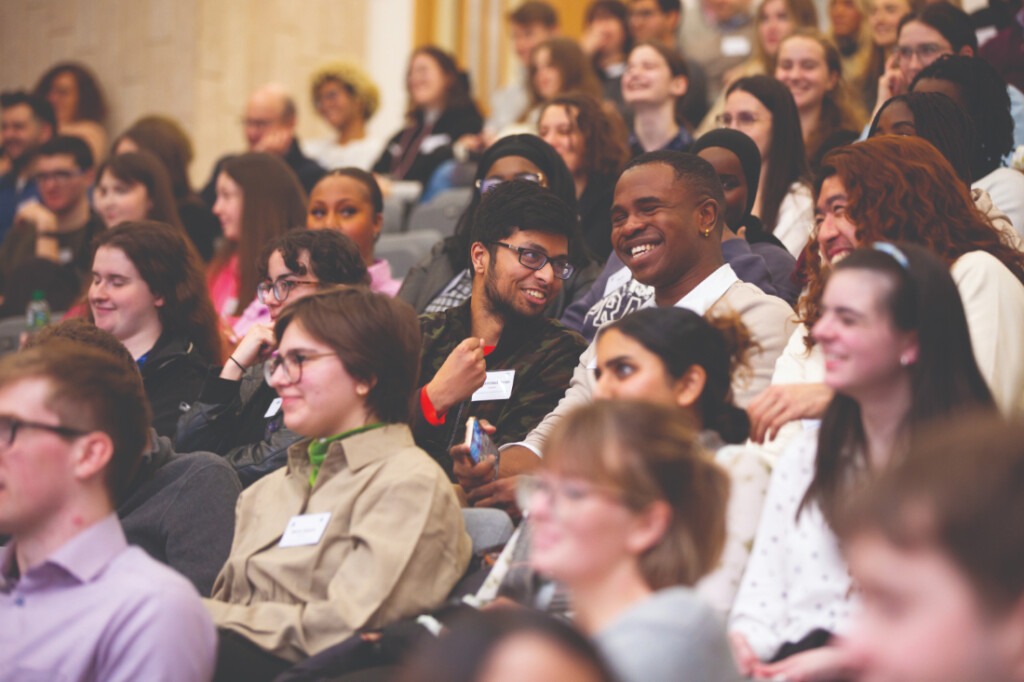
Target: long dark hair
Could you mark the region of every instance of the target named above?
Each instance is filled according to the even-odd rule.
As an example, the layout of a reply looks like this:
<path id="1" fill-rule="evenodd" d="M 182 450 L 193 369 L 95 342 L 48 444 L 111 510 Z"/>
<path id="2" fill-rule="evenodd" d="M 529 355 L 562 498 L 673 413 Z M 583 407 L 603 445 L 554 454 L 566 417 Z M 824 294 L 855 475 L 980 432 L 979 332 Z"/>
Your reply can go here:
<path id="1" fill-rule="evenodd" d="M 210 300 L 199 256 L 180 230 L 164 223 L 152 221 L 123 222 L 100 233 L 94 241 L 94 254 L 101 247 L 120 249 L 133 264 L 153 294 L 164 299 L 164 304 L 157 309 L 164 332 L 183 337 L 193 343 L 198 353 L 211 364 L 221 360 L 221 341 L 218 316 Z"/>
<path id="2" fill-rule="evenodd" d="M 575 128 L 578 129 L 584 141 L 584 148 L 581 160 L 581 166 L 587 177 L 602 176 L 616 178 L 621 172 L 625 164 L 629 160 L 628 133 L 623 122 L 617 113 L 609 113 L 602 105 L 600 100 L 582 92 L 570 92 L 551 99 L 542 108 L 540 114 L 541 119 L 547 109 L 553 107 L 562 107 Z"/>
<path id="3" fill-rule="evenodd" d="M 501 138 L 488 148 L 483 154 L 477 167 L 475 181 L 483 181 L 496 161 L 507 156 L 520 156 L 529 160 L 545 175 L 547 187 L 575 211 L 577 207 L 574 181 L 560 155 L 540 137 L 532 134 L 518 134 Z M 452 236 L 445 239 L 444 251 L 454 270 L 458 272 L 468 267 L 473 217 L 481 200 L 481 190 L 474 186 L 471 201 L 460 217 Z"/>
<path id="4" fill-rule="evenodd" d="M 786 86 L 773 77 L 762 75 L 740 78 L 728 88 L 727 95 L 739 90 L 748 93 L 760 101 L 772 114 L 772 127 L 767 165 L 765 172 L 765 185 L 761 194 L 761 222 L 766 232 L 773 232 L 777 224 L 779 209 L 794 182 L 810 183 L 810 172 L 807 161 L 798 112 L 792 95 Z"/>
<path id="5" fill-rule="evenodd" d="M 679 380 L 694 364 L 704 369 L 706 376 L 704 388 L 696 407 L 704 429 L 716 431 L 726 443 L 741 443 L 748 439 L 750 424 L 746 411 L 733 404 L 732 378 L 735 373 L 749 370 L 748 355 L 754 345 L 750 332 L 737 316 L 724 316 L 707 319 L 689 310 L 674 307 L 665 309 L 654 308 L 639 310 L 603 327 L 600 334 L 613 329 L 634 340 L 661 360 L 669 377 Z"/>
<path id="6" fill-rule="evenodd" d="M 141 184 L 146 188 L 147 196 L 152 205 L 145 219 L 169 224 L 180 230 L 184 235 L 184 230 L 175 201 L 170 180 L 165 167 L 154 154 L 141 149 L 136 152 L 131 152 L 110 156 L 98 169 L 96 175 L 97 184 L 101 180 L 104 173 L 109 172 L 118 180 L 129 185 Z"/>
<path id="7" fill-rule="evenodd" d="M 305 226 L 307 196 L 294 172 L 279 156 L 257 152 L 251 152 L 224 160 L 221 170 L 241 188 L 243 195 L 241 235 L 238 242 L 225 240 L 210 265 L 210 272 L 216 272 L 225 265 L 233 254 L 238 253 L 240 275 L 237 312 L 243 311 L 254 298 L 259 280 L 257 266 L 260 251 L 266 243 L 290 229 Z"/>
<path id="8" fill-rule="evenodd" d="M 78 93 L 78 102 L 75 114 L 75 120 L 88 120 L 101 124 L 105 121 L 107 111 L 107 107 L 97 80 L 91 71 L 83 64 L 76 62 L 62 62 L 55 65 L 46 71 L 35 86 L 34 95 L 47 99 L 55 79 L 63 73 L 70 73 L 76 82 Z"/>
<path id="9" fill-rule="evenodd" d="M 448 81 L 448 85 L 446 89 L 444 110 L 472 109 L 476 111 L 476 106 L 471 97 L 471 88 L 468 74 L 459 68 L 454 57 L 437 46 L 429 45 L 417 48 L 410 57 L 409 65 L 411 69 L 412 60 L 418 55 L 426 55 L 435 61 Z M 425 112 L 414 104 L 410 98 L 406 115 L 411 125 L 420 122 Z"/>
<path id="10" fill-rule="evenodd" d="M 833 273 L 845 270 L 864 270 L 884 275 L 892 284 L 891 292 L 883 301 L 894 327 L 902 331 L 916 331 L 918 340 L 918 360 L 910 366 L 912 402 L 902 430 L 912 443 L 915 432 L 938 419 L 951 419 L 969 409 L 995 409 L 991 393 L 977 366 L 973 353 L 966 317 L 957 287 L 945 264 L 921 246 L 900 243 L 897 255 L 873 248 L 859 248 L 834 266 Z M 817 503 L 830 525 L 836 518 L 845 495 L 867 468 L 865 435 L 861 418 L 861 407 L 853 398 L 837 392 L 825 411 L 819 433 L 814 475 L 797 514 Z"/>
<path id="11" fill-rule="evenodd" d="M 150 115 L 139 119 L 115 140 L 111 148 L 112 156 L 122 140 L 128 139 L 138 147 L 156 155 L 164 165 L 170 177 L 172 189 L 176 199 L 180 200 L 193 194 L 193 190 L 188 177 L 188 167 L 193 159 L 193 146 L 185 130 L 174 120 L 168 117 L 159 115 Z"/>

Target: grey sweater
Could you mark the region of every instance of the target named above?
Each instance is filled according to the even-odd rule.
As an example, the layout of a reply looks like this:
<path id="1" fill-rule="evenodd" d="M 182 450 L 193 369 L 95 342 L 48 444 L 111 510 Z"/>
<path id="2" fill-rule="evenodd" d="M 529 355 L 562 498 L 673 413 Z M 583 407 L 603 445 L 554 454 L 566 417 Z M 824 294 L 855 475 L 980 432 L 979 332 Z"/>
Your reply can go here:
<path id="1" fill-rule="evenodd" d="M 704 603 L 691 588 L 674 587 L 661 590 L 631 608 L 594 637 L 595 643 L 621 682 L 737 682 L 741 679 L 735 666 L 727 640 L 724 625 L 710 606 Z"/>

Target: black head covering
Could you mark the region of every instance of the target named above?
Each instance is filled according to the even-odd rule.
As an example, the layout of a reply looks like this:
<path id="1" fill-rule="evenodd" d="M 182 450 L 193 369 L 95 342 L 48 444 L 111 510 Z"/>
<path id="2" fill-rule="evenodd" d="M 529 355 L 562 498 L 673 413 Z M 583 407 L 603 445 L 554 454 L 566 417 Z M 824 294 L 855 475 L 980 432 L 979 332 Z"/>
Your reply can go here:
<path id="1" fill-rule="evenodd" d="M 748 195 L 746 211 L 747 217 L 751 213 L 756 198 L 760 175 L 761 165 L 761 155 L 754 141 L 747 135 L 737 130 L 721 128 L 709 132 L 700 137 L 693 145 L 691 152 L 695 154 L 704 149 L 712 147 L 718 147 L 726 149 L 734 153 L 740 161 L 748 187 Z"/>
<path id="2" fill-rule="evenodd" d="M 518 156 L 528 159 L 541 170 L 547 181 L 548 188 L 575 210 L 577 206 L 575 185 L 567 167 L 557 152 L 541 138 L 532 134 L 516 134 L 499 139 L 484 152 L 480 159 L 475 179 L 482 180 L 487 174 L 492 166 L 498 159 L 508 156 Z"/>

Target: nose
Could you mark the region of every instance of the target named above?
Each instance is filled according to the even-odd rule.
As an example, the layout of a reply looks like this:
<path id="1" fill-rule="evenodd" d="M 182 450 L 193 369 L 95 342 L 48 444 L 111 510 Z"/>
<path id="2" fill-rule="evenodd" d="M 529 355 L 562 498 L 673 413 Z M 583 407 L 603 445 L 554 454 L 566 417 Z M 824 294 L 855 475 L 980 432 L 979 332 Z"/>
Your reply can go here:
<path id="1" fill-rule="evenodd" d="M 604 372 L 597 378 L 594 390 L 594 398 L 600 400 L 613 399 L 614 395 L 611 389 L 611 380 L 609 372 Z"/>
<path id="2" fill-rule="evenodd" d="M 818 226 L 818 238 L 817 240 L 820 247 L 824 247 L 828 242 L 831 239 L 836 236 L 837 232 L 832 218 L 830 214 L 826 212 Z"/>
<path id="3" fill-rule="evenodd" d="M 290 377 L 284 367 L 284 362 L 276 365 L 272 364 L 270 366 L 268 381 L 269 385 L 276 390 L 293 384 Z M 272 359 L 270 362 L 273 363 Z"/>
<path id="4" fill-rule="evenodd" d="M 829 314 L 825 313 L 813 326 L 811 332 L 812 338 L 819 343 L 825 342 L 833 338 L 834 328 Z"/>

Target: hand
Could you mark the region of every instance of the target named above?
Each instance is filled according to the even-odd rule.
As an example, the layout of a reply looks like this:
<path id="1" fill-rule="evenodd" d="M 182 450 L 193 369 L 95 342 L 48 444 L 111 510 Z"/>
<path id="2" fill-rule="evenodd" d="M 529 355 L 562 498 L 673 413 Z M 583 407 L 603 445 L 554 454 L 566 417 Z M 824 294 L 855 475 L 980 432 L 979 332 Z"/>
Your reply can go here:
<path id="1" fill-rule="evenodd" d="M 885 66 L 885 70 L 879 80 L 877 103 L 876 107 L 881 107 L 882 104 L 892 97 L 906 92 L 908 85 L 902 71 L 899 67 L 898 53 L 894 52 L 892 56 L 888 59 Z"/>
<path id="2" fill-rule="evenodd" d="M 755 398 L 746 409 L 751 423 L 750 439 L 758 444 L 776 438 L 779 431 L 785 424 L 798 419 L 816 419 L 822 416 L 833 396 L 833 390 L 822 384 L 782 384 L 771 386 Z"/>
<path id="3" fill-rule="evenodd" d="M 253 147 L 252 151 L 271 153 L 280 156 L 284 156 L 290 148 L 294 137 L 294 132 L 291 128 L 281 125 L 275 125 L 266 131 L 257 143 Z"/>
<path id="4" fill-rule="evenodd" d="M 472 460 L 469 446 L 464 442 L 460 442 L 449 448 L 449 454 L 453 462 L 453 472 L 459 484 L 467 493 L 476 488 L 492 481 L 496 478 L 496 459 L 488 456 L 478 463 Z M 485 420 L 480 420 L 479 423 L 484 432 L 490 437 L 497 431 L 495 427 Z"/>
<path id="5" fill-rule="evenodd" d="M 15 216 L 15 222 L 22 222 L 32 224 L 35 228 L 38 234 L 52 233 L 57 231 L 57 219 L 55 214 L 44 206 L 39 201 L 33 200 L 24 202 L 20 205 Z"/>
<path id="6" fill-rule="evenodd" d="M 454 406 L 471 397 L 476 390 L 483 386 L 486 380 L 486 364 L 483 351 L 485 343 L 480 338 L 467 338 L 460 343 L 447 358 L 433 379 L 424 388 L 431 403 L 439 415 L 447 413 Z"/>
<path id="7" fill-rule="evenodd" d="M 798 653 L 775 663 L 760 665 L 753 673 L 754 679 L 775 680 L 785 680 L 789 682 L 833 682 L 837 680 L 854 679 L 860 671 L 861 665 L 852 652 L 833 643 L 826 646 Z"/>
<path id="8" fill-rule="evenodd" d="M 267 358 L 276 347 L 276 343 L 272 324 L 255 324 L 248 331 L 235 349 L 231 356 L 235 361 L 228 360 L 223 367 L 220 377 L 224 379 L 236 381 L 241 379 L 243 371 L 238 365 L 247 369 Z"/>
<path id="9" fill-rule="evenodd" d="M 751 677 L 756 669 L 762 665 L 759 658 L 743 634 L 734 630 L 728 636 L 730 645 L 738 670 L 743 677 Z"/>

